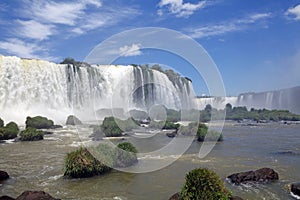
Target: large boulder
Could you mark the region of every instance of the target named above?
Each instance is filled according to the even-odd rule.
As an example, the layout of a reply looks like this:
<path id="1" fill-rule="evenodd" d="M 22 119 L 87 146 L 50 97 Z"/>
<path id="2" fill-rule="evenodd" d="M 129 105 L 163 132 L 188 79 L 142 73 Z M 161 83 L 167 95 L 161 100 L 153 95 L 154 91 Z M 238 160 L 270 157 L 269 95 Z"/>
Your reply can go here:
<path id="1" fill-rule="evenodd" d="M 54 122 L 53 121 L 48 119 L 48 118 L 40 116 L 37 116 L 33 117 L 27 117 L 25 124 L 26 122 L 26 128 L 30 128 L 28 127 L 39 129 L 48 129 L 53 128 L 54 124 Z"/>
<path id="2" fill-rule="evenodd" d="M 296 183 L 291 184 L 291 192 L 295 195 L 300 197 L 300 182 Z"/>
<path id="3" fill-rule="evenodd" d="M 68 116 L 66 123 L 66 125 L 81 125 L 82 123 L 76 116 L 72 115 Z"/>
<path id="4" fill-rule="evenodd" d="M 57 199 L 48 194 L 43 191 L 26 191 L 21 194 L 21 195 L 16 198 L 16 200 L 59 200 L 61 199 Z"/>
<path id="5" fill-rule="evenodd" d="M 277 180 L 279 179 L 278 173 L 273 170 L 274 169 L 268 168 L 262 168 L 255 171 L 249 171 L 237 173 L 231 175 L 227 177 L 231 182 L 235 184 L 248 183 L 254 182 L 256 183 L 263 182 L 267 182 Z"/>
<path id="6" fill-rule="evenodd" d="M 3 181 L 8 179 L 9 177 L 8 173 L 4 171 L 1 171 L 0 169 L 0 181 Z"/>

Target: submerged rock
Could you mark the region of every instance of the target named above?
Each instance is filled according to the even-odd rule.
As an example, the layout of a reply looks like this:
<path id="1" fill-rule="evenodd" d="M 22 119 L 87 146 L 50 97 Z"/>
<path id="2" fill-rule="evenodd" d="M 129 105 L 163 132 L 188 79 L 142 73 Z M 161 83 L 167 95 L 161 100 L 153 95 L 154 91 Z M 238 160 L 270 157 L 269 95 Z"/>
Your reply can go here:
<path id="1" fill-rule="evenodd" d="M 170 133 L 166 133 L 166 137 L 167 136 L 171 138 L 173 138 L 177 135 L 177 131 L 177 130 Z"/>
<path id="2" fill-rule="evenodd" d="M 18 200 L 59 200 L 61 199 L 57 199 L 53 197 L 47 193 L 43 191 L 26 191 L 24 192 L 20 195 L 20 196 L 15 199 Z"/>
<path id="3" fill-rule="evenodd" d="M 300 182 L 296 183 L 291 184 L 291 191 L 293 194 L 294 195 L 299 196 L 300 198 Z"/>
<path id="4" fill-rule="evenodd" d="M 278 173 L 273 170 L 274 169 L 268 168 L 262 168 L 255 171 L 249 171 L 237 173 L 231 175 L 227 177 L 232 183 L 236 184 L 256 182 L 267 182 L 277 180 L 279 179 Z"/>
<path id="5" fill-rule="evenodd" d="M 63 126 L 59 125 L 54 125 L 49 128 L 50 129 L 54 129 L 63 128 Z"/>
<path id="6" fill-rule="evenodd" d="M 4 171 L 1 171 L 0 169 L 0 181 L 3 181 L 8 179 L 9 177 L 8 173 Z"/>

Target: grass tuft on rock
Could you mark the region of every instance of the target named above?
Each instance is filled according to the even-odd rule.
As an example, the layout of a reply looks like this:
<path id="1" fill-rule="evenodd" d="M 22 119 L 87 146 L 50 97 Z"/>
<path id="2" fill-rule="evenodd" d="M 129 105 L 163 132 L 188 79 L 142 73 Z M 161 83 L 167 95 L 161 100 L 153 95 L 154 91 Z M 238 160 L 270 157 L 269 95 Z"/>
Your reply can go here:
<path id="1" fill-rule="evenodd" d="M 186 181 L 181 191 L 180 195 L 180 199 L 183 200 L 204 200 L 202 199 L 209 200 L 229 200 L 231 196 L 231 194 L 225 187 L 223 182 L 218 176 L 216 173 L 206 168 L 200 168 L 190 171 L 186 176 Z"/>
<path id="2" fill-rule="evenodd" d="M 95 158 L 94 157 L 86 148 L 82 147 L 81 146 L 78 150 L 68 153 L 65 159 L 65 169 L 64 176 L 66 176 L 72 178 L 83 178 L 103 174 L 109 171 L 111 168 L 105 165 Z"/>

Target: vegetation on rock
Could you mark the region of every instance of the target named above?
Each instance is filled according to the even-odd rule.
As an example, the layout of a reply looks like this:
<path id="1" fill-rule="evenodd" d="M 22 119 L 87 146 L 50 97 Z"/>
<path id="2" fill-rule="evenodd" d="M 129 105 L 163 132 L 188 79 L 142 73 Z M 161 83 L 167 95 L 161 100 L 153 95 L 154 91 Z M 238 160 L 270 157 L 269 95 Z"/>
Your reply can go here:
<path id="1" fill-rule="evenodd" d="M 180 195 L 180 199 L 185 200 L 204 200 L 202 199 L 211 200 L 229 200 L 231 195 L 229 191 L 225 188 L 224 184 L 220 178 L 218 177 L 216 173 L 208 169 L 204 168 L 200 168 L 190 171 L 186 176 L 186 181 L 181 191 Z"/>
<path id="2" fill-rule="evenodd" d="M 81 147 L 77 150 L 67 154 L 65 161 L 65 170 L 64 175 L 73 178 L 78 178 L 91 177 L 91 176 L 103 174 L 109 171 L 113 167 L 127 167 L 132 165 L 138 162 L 136 155 L 137 150 L 131 143 L 127 142 L 123 142 L 116 147 L 106 144 L 99 144 L 98 146 L 89 148 L 89 150 L 83 147 Z"/>
<path id="3" fill-rule="evenodd" d="M 43 140 L 44 134 L 44 132 L 40 130 L 35 129 L 37 128 L 32 128 L 30 127 L 28 128 L 24 129 L 26 130 L 21 131 L 20 136 L 20 140 L 23 141 L 32 141 Z"/>
<path id="4" fill-rule="evenodd" d="M 181 126 L 178 124 L 176 124 L 167 120 L 168 121 L 151 121 L 149 125 L 149 128 L 164 129 L 176 129 L 176 130 Z"/>
<path id="5" fill-rule="evenodd" d="M 127 167 L 132 165 L 138 162 L 136 154 L 137 152 L 137 150 L 131 143 L 127 142 L 122 142 L 117 145 L 117 156 L 115 164 L 116 167 Z"/>
<path id="6" fill-rule="evenodd" d="M 10 122 L 4 127 L 0 127 L 0 140 L 5 140 L 12 139 L 16 138 L 19 132 L 19 130 L 18 125 L 14 122 Z"/>
<path id="7" fill-rule="evenodd" d="M 196 135 L 197 141 L 202 142 L 205 140 L 208 141 L 223 141 L 223 134 L 217 131 L 207 129 L 209 128 L 205 125 L 206 124 L 193 122 L 194 123 L 191 123 L 187 126 L 182 126 L 179 130 L 179 132 L 183 135 Z"/>
<path id="8" fill-rule="evenodd" d="M 70 177 L 73 178 L 79 178 L 90 177 L 96 175 L 102 174 L 109 171 L 111 168 L 106 166 L 98 160 L 94 158 L 92 154 L 85 148 L 81 146 L 78 150 L 68 153 L 65 159 L 65 169 L 64 176 Z"/>
<path id="9" fill-rule="evenodd" d="M 99 126 L 94 126 L 93 129 L 93 134 L 103 134 L 107 137 L 120 137 L 124 131 L 130 131 L 135 128 L 139 127 L 139 123 L 135 120 L 132 118 L 130 118 L 126 120 L 122 120 L 112 117 L 105 117 L 101 125 Z"/>
<path id="10" fill-rule="evenodd" d="M 54 122 L 53 121 L 48 119 L 45 117 L 40 116 L 37 116 L 33 117 L 27 117 L 25 124 L 26 122 L 26 128 L 31 127 L 31 128 L 42 129 L 48 129 L 53 127 L 54 126 Z"/>

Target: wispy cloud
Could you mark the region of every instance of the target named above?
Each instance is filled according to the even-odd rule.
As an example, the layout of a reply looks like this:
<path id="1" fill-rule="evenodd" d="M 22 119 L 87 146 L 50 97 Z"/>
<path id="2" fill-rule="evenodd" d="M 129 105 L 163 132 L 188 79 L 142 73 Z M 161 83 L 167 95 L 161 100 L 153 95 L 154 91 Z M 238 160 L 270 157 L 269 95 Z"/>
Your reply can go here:
<path id="1" fill-rule="evenodd" d="M 201 38 L 213 36 L 222 35 L 230 32 L 241 31 L 248 28 L 250 26 L 262 20 L 264 20 L 271 17 L 271 13 L 256 13 L 243 18 L 237 19 L 229 21 L 225 21 L 221 23 L 207 25 L 195 28 L 191 28 L 187 29 L 188 34 L 192 37 L 195 38 Z"/>
<path id="2" fill-rule="evenodd" d="M 141 49 L 141 44 L 133 44 L 130 46 L 126 45 L 122 47 L 119 48 L 119 53 L 120 51 L 121 56 L 127 57 L 132 56 L 137 56 L 142 54 Z"/>
<path id="3" fill-rule="evenodd" d="M 289 16 L 293 16 L 293 19 L 296 20 L 300 20 L 300 4 L 299 4 L 294 7 L 289 8 L 286 12 L 285 15 Z"/>
<path id="4" fill-rule="evenodd" d="M 87 16 L 78 21 L 78 23 L 76 27 L 72 29 L 72 32 L 78 34 L 78 35 L 87 33 L 88 31 L 113 25 L 119 22 L 124 19 L 128 19 L 135 16 L 140 14 L 141 13 L 137 10 L 133 8 L 130 8 L 114 9 L 107 8 L 100 13 L 94 13 Z"/>
<path id="5" fill-rule="evenodd" d="M 20 3 L 17 9 L 11 11 L 16 12 L 18 17 L 5 22 L 8 27 L 9 37 L 0 39 L 1 49 L 12 54 L 24 57 L 45 57 L 51 51 L 47 48 L 49 44 L 53 45 L 53 40 L 54 36 L 60 36 L 64 38 L 75 37 L 80 35 L 87 34 L 92 30 L 100 29 L 100 28 L 112 26 L 123 20 L 127 20 L 140 14 L 139 10 L 130 6 L 126 7 L 118 8 L 109 4 L 104 6 L 102 4 L 102 0 L 74 0 L 76 1 L 62 0 L 58 1 L 54 0 L 46 0 L 42 1 L 38 0 L 20 0 Z M 6 5 L 0 3 L 0 10 L 5 8 Z"/>
<path id="6" fill-rule="evenodd" d="M 77 20 L 85 16 L 85 10 L 90 6 L 94 6 L 99 7 L 102 5 L 100 1 L 94 0 L 83 0 L 75 2 L 57 2 L 46 0 L 42 1 L 36 0 L 26 0 L 28 9 L 25 11 L 28 16 L 33 19 L 46 23 L 51 23 L 68 25 L 72 26 L 75 25 Z"/>
<path id="7" fill-rule="evenodd" d="M 47 38 L 55 33 L 54 27 L 53 25 L 43 24 L 33 20 L 26 21 L 20 20 L 16 20 L 17 24 L 19 24 L 18 28 L 16 30 L 16 34 L 22 37 L 39 40 L 41 41 L 42 40 L 49 39 Z"/>
<path id="8" fill-rule="evenodd" d="M 163 8 L 165 8 L 166 7 L 169 12 L 173 14 L 175 14 L 176 17 L 188 17 L 198 10 L 205 7 L 207 3 L 207 1 L 199 1 L 199 2 L 194 4 L 192 3 L 184 3 L 183 0 L 161 0 L 158 5 L 160 9 L 156 12 L 159 16 L 163 15 Z"/>
<path id="9" fill-rule="evenodd" d="M 38 56 L 35 52 L 43 50 L 39 46 L 33 43 L 26 43 L 23 41 L 16 38 L 11 38 L 4 41 L 0 41 L 0 49 L 6 50 L 8 52 L 16 55 L 20 57 L 25 57 L 29 58 L 34 57 L 38 57 Z"/>

